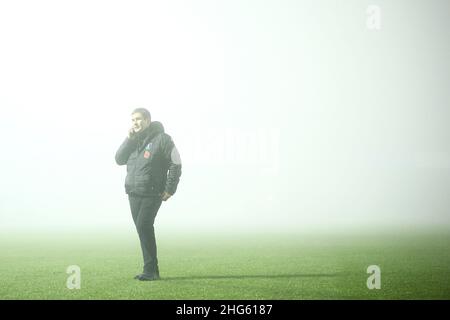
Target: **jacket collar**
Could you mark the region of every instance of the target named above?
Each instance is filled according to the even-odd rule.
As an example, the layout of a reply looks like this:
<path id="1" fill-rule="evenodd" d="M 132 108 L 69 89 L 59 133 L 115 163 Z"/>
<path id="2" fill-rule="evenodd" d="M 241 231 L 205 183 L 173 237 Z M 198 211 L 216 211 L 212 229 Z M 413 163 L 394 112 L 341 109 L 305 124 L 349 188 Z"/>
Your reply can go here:
<path id="1" fill-rule="evenodd" d="M 161 122 L 157 121 L 154 121 L 150 123 L 150 125 L 139 134 L 139 145 L 140 145 L 139 149 L 146 145 L 147 144 L 155 137 L 159 134 L 164 132 L 164 128 Z"/>

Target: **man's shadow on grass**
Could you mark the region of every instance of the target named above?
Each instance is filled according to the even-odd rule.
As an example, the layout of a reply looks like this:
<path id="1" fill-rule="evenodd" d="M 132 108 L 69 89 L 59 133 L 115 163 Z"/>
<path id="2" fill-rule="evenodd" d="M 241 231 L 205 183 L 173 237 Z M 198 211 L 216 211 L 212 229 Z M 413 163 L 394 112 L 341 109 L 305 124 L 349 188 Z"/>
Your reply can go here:
<path id="1" fill-rule="evenodd" d="M 332 274 L 291 274 L 273 275 L 267 274 L 269 275 L 217 275 L 195 276 L 171 277 L 163 277 L 160 279 L 164 281 L 183 280 L 207 280 L 228 279 L 226 280 L 233 279 L 276 279 L 299 278 L 307 278 L 312 277 L 310 278 L 329 277 L 336 277 L 342 275 L 342 273 L 334 273 Z"/>

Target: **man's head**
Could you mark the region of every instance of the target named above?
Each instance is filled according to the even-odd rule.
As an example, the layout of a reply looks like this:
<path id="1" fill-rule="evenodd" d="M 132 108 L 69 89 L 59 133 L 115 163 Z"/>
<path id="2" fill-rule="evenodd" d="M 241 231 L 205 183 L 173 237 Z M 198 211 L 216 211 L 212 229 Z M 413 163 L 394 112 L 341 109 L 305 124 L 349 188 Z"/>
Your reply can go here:
<path id="1" fill-rule="evenodd" d="M 147 109 L 143 108 L 137 108 L 131 113 L 131 117 L 132 123 L 133 128 L 136 133 L 140 132 L 145 129 L 150 125 L 151 121 L 151 117 L 150 113 Z"/>

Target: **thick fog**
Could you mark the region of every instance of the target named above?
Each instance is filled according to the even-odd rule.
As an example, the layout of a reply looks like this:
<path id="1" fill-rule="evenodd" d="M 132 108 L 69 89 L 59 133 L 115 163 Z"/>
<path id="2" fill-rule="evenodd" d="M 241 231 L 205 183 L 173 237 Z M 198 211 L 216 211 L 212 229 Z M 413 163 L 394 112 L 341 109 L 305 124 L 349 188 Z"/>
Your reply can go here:
<path id="1" fill-rule="evenodd" d="M 177 193 L 162 205 L 156 220 L 158 230 L 177 231 L 203 230 L 207 231 L 332 230 L 340 228 L 450 226 L 450 89 L 450 3 L 446 1 L 359 1 L 316 0 L 224 1 L 93 1 L 0 1 L 0 130 L 2 151 L 0 197 L 0 228 L 36 230 L 132 228 L 133 224 L 124 185 L 126 167 L 115 164 L 114 155 L 131 125 L 131 111 L 137 107 L 149 108 L 153 120 L 162 122 L 180 152 L 183 170 Z"/>

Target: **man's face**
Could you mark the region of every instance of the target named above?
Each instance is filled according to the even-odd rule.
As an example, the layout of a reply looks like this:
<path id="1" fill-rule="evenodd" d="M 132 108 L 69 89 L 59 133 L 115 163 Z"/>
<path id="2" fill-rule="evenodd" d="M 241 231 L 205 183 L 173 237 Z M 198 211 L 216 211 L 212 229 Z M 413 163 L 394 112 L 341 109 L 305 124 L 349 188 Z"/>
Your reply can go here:
<path id="1" fill-rule="evenodd" d="M 145 119 L 141 113 L 137 112 L 132 114 L 132 126 L 135 132 L 137 133 L 147 128 L 150 123 L 150 121 L 149 119 Z"/>

